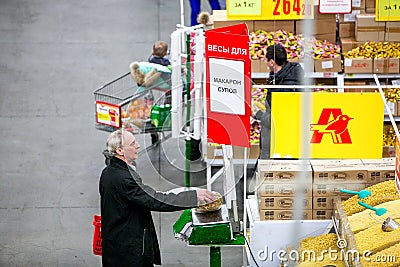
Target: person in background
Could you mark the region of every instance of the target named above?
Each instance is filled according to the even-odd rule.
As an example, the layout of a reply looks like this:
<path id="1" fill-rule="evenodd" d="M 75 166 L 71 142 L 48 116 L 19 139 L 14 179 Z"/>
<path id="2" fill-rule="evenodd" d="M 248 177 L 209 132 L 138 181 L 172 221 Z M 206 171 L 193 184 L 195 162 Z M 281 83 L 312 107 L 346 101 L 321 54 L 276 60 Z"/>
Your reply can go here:
<path id="1" fill-rule="evenodd" d="M 265 59 L 266 63 L 270 70 L 269 77 L 267 83 L 269 85 L 300 85 L 303 83 L 304 75 L 304 71 L 300 64 L 296 62 L 289 62 L 287 58 L 287 53 L 285 48 L 277 43 L 268 47 L 267 50 Z M 260 109 L 258 106 L 253 104 L 252 114 L 253 118 L 259 121 L 261 126 L 260 137 L 260 152 L 259 159 L 270 159 L 271 118 L 272 94 L 274 92 L 294 92 L 293 88 L 268 88 L 265 106 L 265 110 Z M 257 163 L 250 173 L 250 177 L 252 178 L 257 167 Z"/>
<path id="2" fill-rule="evenodd" d="M 167 58 L 168 52 L 168 48 L 169 48 L 167 43 L 163 41 L 156 41 L 153 45 L 152 51 L 152 55 L 148 58 L 148 62 L 152 63 L 157 64 L 171 68 L 171 64 L 169 59 Z M 156 145 L 159 140 L 159 136 L 157 132 L 150 133 L 151 137 L 151 141 L 154 146 L 155 143 Z M 170 104 L 171 102 L 171 92 L 169 89 L 165 94 L 165 100 L 164 104 Z M 161 77 L 166 81 L 171 84 L 171 75 L 167 73 L 163 73 Z"/>
<path id="3" fill-rule="evenodd" d="M 120 128 L 110 134 L 106 143 L 106 149 L 103 153 L 109 159 L 108 164 L 102 171 L 99 183 L 99 190 L 101 198 L 102 234 L 102 263 L 104 267 L 142 267 L 153 266 L 153 264 L 161 265 L 160 251 L 151 211 L 159 211 L 163 212 L 176 211 L 198 206 L 200 204 L 209 203 L 216 200 L 214 194 L 204 189 L 185 191 L 177 194 L 160 192 L 144 184 L 136 170 L 135 161 L 138 156 L 138 151 L 140 147 L 133 134 Z"/>
<path id="4" fill-rule="evenodd" d="M 219 0 L 220 8 L 222 10 L 226 10 L 226 0 Z"/>
<path id="5" fill-rule="evenodd" d="M 166 56 L 168 55 L 168 45 L 166 42 L 162 41 L 157 41 L 153 44 L 152 55 L 149 57 L 148 62 L 149 62 L 169 67 L 171 64 L 169 60 Z"/>
<path id="6" fill-rule="evenodd" d="M 201 6 L 201 0 L 190 0 L 191 12 L 191 26 L 194 26 L 198 24 L 197 19 L 198 16 L 200 12 Z M 218 0 L 209 0 L 209 4 L 210 4 L 212 10 L 220 10 L 221 8 Z"/>
<path id="7" fill-rule="evenodd" d="M 275 44 L 267 47 L 267 52 L 265 58 L 267 65 L 270 70 L 269 77 L 267 83 L 269 85 L 298 85 L 302 84 L 304 77 L 304 70 L 298 62 L 292 62 L 288 61 L 287 56 L 287 52 L 285 48 L 279 44 Z M 294 92 L 294 89 L 277 88 L 275 89 L 268 89 L 266 102 L 267 106 L 266 105 L 267 109 L 271 107 L 272 92 Z"/>

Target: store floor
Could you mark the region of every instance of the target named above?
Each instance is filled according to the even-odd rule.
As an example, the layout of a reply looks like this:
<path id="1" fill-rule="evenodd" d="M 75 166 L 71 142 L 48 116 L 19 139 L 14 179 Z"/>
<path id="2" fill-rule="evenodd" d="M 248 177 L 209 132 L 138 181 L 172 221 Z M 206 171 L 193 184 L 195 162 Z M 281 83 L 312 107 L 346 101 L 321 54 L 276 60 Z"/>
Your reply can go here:
<path id="1" fill-rule="evenodd" d="M 93 230 L 92 215 L 99 213 L 98 177 L 105 163 L 101 154 L 108 133 L 96 130 L 94 126 L 94 103 L 93 90 L 127 72 L 129 64 L 134 60 L 145 61 L 150 54 L 153 42 L 161 39 L 169 42 L 171 33 L 180 21 L 179 1 L 102 0 L 54 1 L 40 0 L 22 1 L 0 1 L 0 138 L 0 150 L 2 154 L 0 164 L 0 266 L 100 266 L 100 257 L 94 256 L 91 251 Z M 161 245 L 163 266 L 208 266 L 208 249 L 191 247 L 173 238 L 172 225 L 180 213 L 153 213 Z M 159 158 L 158 149 L 141 155 L 138 165 L 139 170 L 146 182 L 161 190 L 170 189 L 183 182 L 183 173 L 170 166 L 174 159 Z M 242 260 L 241 248 L 223 248 L 222 253 L 223 266 L 241 266 Z M 193 179 L 193 185 L 204 185 L 204 173 L 198 172 Z M 150 142 L 150 136 L 137 136 L 141 143 Z M 164 148 L 168 153 L 177 151 L 172 143 Z M 188 1 L 184 1 L 188 13 Z"/>

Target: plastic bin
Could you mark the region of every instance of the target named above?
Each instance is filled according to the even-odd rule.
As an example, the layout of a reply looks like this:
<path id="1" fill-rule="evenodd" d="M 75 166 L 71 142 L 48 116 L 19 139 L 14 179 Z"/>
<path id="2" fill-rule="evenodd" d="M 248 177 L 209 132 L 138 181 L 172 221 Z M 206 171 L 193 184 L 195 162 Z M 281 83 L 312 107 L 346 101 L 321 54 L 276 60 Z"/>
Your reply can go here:
<path id="1" fill-rule="evenodd" d="M 101 256 L 102 254 L 102 245 L 101 226 L 101 216 L 99 215 L 94 215 L 93 218 L 94 231 L 93 242 L 93 254 Z"/>

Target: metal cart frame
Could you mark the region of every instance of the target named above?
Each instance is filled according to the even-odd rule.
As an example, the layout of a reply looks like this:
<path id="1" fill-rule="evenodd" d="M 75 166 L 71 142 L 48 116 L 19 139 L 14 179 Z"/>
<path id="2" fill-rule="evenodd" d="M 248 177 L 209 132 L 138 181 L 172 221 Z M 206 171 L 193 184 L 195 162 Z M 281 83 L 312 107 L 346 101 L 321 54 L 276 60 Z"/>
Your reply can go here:
<path id="1" fill-rule="evenodd" d="M 156 87 L 139 87 L 132 77 L 130 72 L 128 72 L 106 84 L 94 91 L 95 103 L 95 119 L 96 117 L 95 127 L 99 130 L 110 132 L 122 127 L 130 119 L 123 116 L 123 114 L 134 100 L 147 98 L 145 96 L 151 96 L 153 105 L 163 105 L 166 100 L 166 94 L 169 90 Z M 133 133 L 138 134 L 147 133 L 162 132 L 166 130 L 170 130 L 170 126 L 162 127 L 156 127 L 150 123 L 150 116 L 142 116 L 137 118 L 140 122 L 141 126 L 131 124 L 131 129 Z"/>

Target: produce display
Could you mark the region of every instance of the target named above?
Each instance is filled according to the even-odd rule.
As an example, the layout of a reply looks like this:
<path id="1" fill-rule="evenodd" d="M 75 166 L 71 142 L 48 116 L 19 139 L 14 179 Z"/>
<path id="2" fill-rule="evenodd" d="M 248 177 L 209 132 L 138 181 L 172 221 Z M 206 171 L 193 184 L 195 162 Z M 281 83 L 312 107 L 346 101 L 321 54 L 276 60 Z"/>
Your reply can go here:
<path id="1" fill-rule="evenodd" d="M 300 263 L 296 266 L 306 267 L 325 266 L 329 266 L 346 267 L 345 262 L 339 259 L 330 258 L 326 252 L 331 251 L 339 251 L 337 244 L 338 239 L 336 233 L 329 233 L 318 236 L 310 237 L 301 240 L 299 247 Z"/>
<path id="2" fill-rule="evenodd" d="M 359 258 L 351 258 L 360 261 L 363 267 L 396 266 L 400 266 L 400 197 L 393 180 L 373 185 L 365 189 L 371 191 L 371 195 L 361 200 L 371 206 L 367 209 L 357 203 L 360 199 L 358 195 L 355 195 L 349 199 L 341 202 L 348 219 L 348 223 L 345 221 L 341 222 L 346 224 L 342 230 L 350 228 L 353 234 L 344 234 L 344 238 L 350 238 L 354 235 L 355 247 L 347 247 L 346 254 L 354 252 L 359 252 Z M 298 266 L 304 267 L 309 266 L 347 266 L 341 257 L 333 258 L 326 253 L 321 256 L 323 251 L 327 252 L 330 250 L 339 251 L 336 234 L 326 234 L 318 236 L 306 238 L 301 241 L 299 247 L 299 254 L 308 256 L 303 258 Z M 392 221 L 391 229 L 386 229 L 387 225 L 383 224 L 384 221 Z M 380 209 L 385 209 L 385 212 L 378 215 L 376 211 Z M 314 254 L 321 257 L 315 259 Z M 348 239 L 346 245 L 350 244 Z"/>
<path id="3" fill-rule="evenodd" d="M 400 43 L 378 42 L 367 42 L 362 45 L 355 48 L 343 54 L 345 58 L 400 58 Z"/>
<path id="4" fill-rule="evenodd" d="M 374 253 L 387 248 L 400 242 L 400 228 L 397 228 L 396 230 L 389 232 L 382 231 L 382 228 L 381 224 L 376 224 L 360 232 L 355 234 L 355 238 L 358 251 L 370 251 Z"/>
<path id="5" fill-rule="evenodd" d="M 394 102 L 400 101 L 400 88 L 390 88 L 388 89 L 384 89 L 384 94 L 387 101 Z"/>
<path id="6" fill-rule="evenodd" d="M 381 222 L 376 220 L 376 218 L 371 216 L 371 211 L 369 210 L 364 210 L 364 211 L 354 214 L 348 217 L 350 227 L 353 232 L 353 233 L 357 233 L 373 225 L 380 224 L 381 226 Z M 392 201 L 389 201 L 375 206 L 375 208 L 384 208 L 388 211 L 385 213 L 385 217 L 390 217 L 393 219 L 400 219 L 400 200 L 396 200 Z"/>
<path id="7" fill-rule="evenodd" d="M 251 32 L 249 36 L 250 40 L 249 44 L 250 48 L 250 54 L 252 59 L 261 59 L 265 58 L 266 52 L 267 47 L 271 45 L 276 43 L 280 44 L 286 48 L 288 55 L 288 59 L 297 59 L 302 58 L 303 48 L 303 38 L 299 36 L 287 31 L 281 30 L 274 32 L 269 32 L 262 30 L 258 30 L 255 32 Z"/>
<path id="8" fill-rule="evenodd" d="M 400 199 L 400 196 L 397 190 L 394 180 L 391 180 L 383 182 L 365 188 L 371 192 L 371 196 L 366 198 L 362 201 L 371 206 L 379 205 L 379 204 L 390 201 Z M 359 199 L 357 195 L 356 195 L 342 202 L 345 213 L 349 216 L 362 211 L 366 208 L 358 204 Z"/>
<path id="9" fill-rule="evenodd" d="M 267 89 L 263 88 L 252 88 L 252 105 L 254 104 L 258 106 L 260 110 L 264 109 L 265 111 L 265 104 L 267 93 Z M 249 123 L 251 123 L 250 128 L 250 143 L 253 144 L 259 144 L 260 138 L 260 133 L 261 127 L 258 121 L 254 120 L 253 120 Z"/>
<path id="10" fill-rule="evenodd" d="M 267 46 L 277 43 L 285 47 L 288 55 L 288 59 L 300 59 L 304 58 L 304 53 L 305 41 L 301 34 L 297 35 L 290 32 L 281 30 L 274 32 L 267 32 L 263 30 L 258 30 L 258 31 L 250 33 L 249 37 L 250 39 L 249 45 L 251 58 L 255 60 L 261 60 L 265 58 Z M 341 49 L 339 45 L 333 44 L 325 40 L 318 40 L 314 38 L 310 42 L 311 48 L 306 50 L 311 50 L 310 56 L 315 59 L 332 58 L 337 58 L 341 56 Z"/>
<path id="11" fill-rule="evenodd" d="M 261 127 L 258 121 L 254 120 L 255 121 L 251 123 L 250 130 L 250 143 L 253 144 L 259 144 L 260 140 L 260 133 Z"/>
<path id="12" fill-rule="evenodd" d="M 360 259 L 361 262 L 363 267 L 391 267 L 400 266 L 400 243 L 399 243 L 380 251 L 371 255 L 370 255 L 369 259 L 383 259 L 379 261 L 373 260 L 375 261 L 369 261 L 363 258 Z"/>
<path id="13" fill-rule="evenodd" d="M 329 259 L 328 255 L 327 257 L 326 255 L 323 260 L 313 261 L 313 260 L 301 262 L 301 263 L 295 266 L 300 267 L 314 267 L 319 266 L 323 267 L 327 266 L 332 267 L 332 266 L 337 267 L 346 267 L 346 263 L 338 257 L 338 259 Z"/>
<path id="14" fill-rule="evenodd" d="M 334 44 L 331 43 L 325 40 L 321 40 L 313 39 L 312 46 L 312 55 L 311 53 L 312 58 L 316 59 L 333 58 L 337 58 L 341 57 L 341 49 L 340 45 Z"/>
<path id="15" fill-rule="evenodd" d="M 129 118 L 134 119 L 148 119 L 150 116 L 151 108 L 153 105 L 153 101 L 148 101 L 144 99 L 136 99 L 131 102 L 128 106 L 127 110 Z"/>
<path id="16" fill-rule="evenodd" d="M 143 126 L 143 121 L 149 119 L 151 114 L 151 110 L 153 105 L 153 100 L 146 99 L 142 98 L 144 99 L 135 99 L 131 101 L 128 105 L 126 109 L 121 111 L 121 116 L 123 123 L 124 127 L 129 128 L 132 124 L 140 128 L 141 127 Z"/>
<path id="17" fill-rule="evenodd" d="M 385 125 L 383 131 L 383 146 L 395 146 L 396 144 L 396 134 L 394 129 L 392 125 Z"/>
<path id="18" fill-rule="evenodd" d="M 347 203 L 343 203 L 348 218 L 349 224 L 354 234 L 354 239 L 356 243 L 356 250 L 360 253 L 369 252 L 368 257 L 361 257 L 360 260 L 363 266 L 400 266 L 400 227 L 392 227 L 388 230 L 382 222 L 390 220 L 396 225 L 400 225 L 400 201 L 398 192 L 394 193 L 392 188 L 396 186 L 394 181 L 388 181 L 366 188 L 372 192 L 372 195 L 362 200 L 373 206 L 373 211 L 367 210 L 349 216 L 348 210 L 353 211 L 355 209 L 349 209 L 349 205 L 351 201 Z M 385 212 L 379 214 L 377 211 L 383 209 Z M 377 205 L 377 201 L 383 204 Z M 397 200 L 389 201 L 394 198 Z M 356 205 L 353 200 L 353 205 Z"/>
<path id="19" fill-rule="evenodd" d="M 324 250 L 328 250 L 329 246 L 330 247 L 334 249 L 337 249 L 337 235 L 333 233 L 329 233 L 327 234 L 322 235 L 315 237 L 309 237 L 302 240 L 301 240 L 299 248 L 300 255 L 301 255 L 305 254 L 306 258 L 300 260 L 308 261 L 309 260 L 313 260 L 308 256 L 312 256 L 304 252 L 313 250 L 316 254 L 323 251 Z"/>

